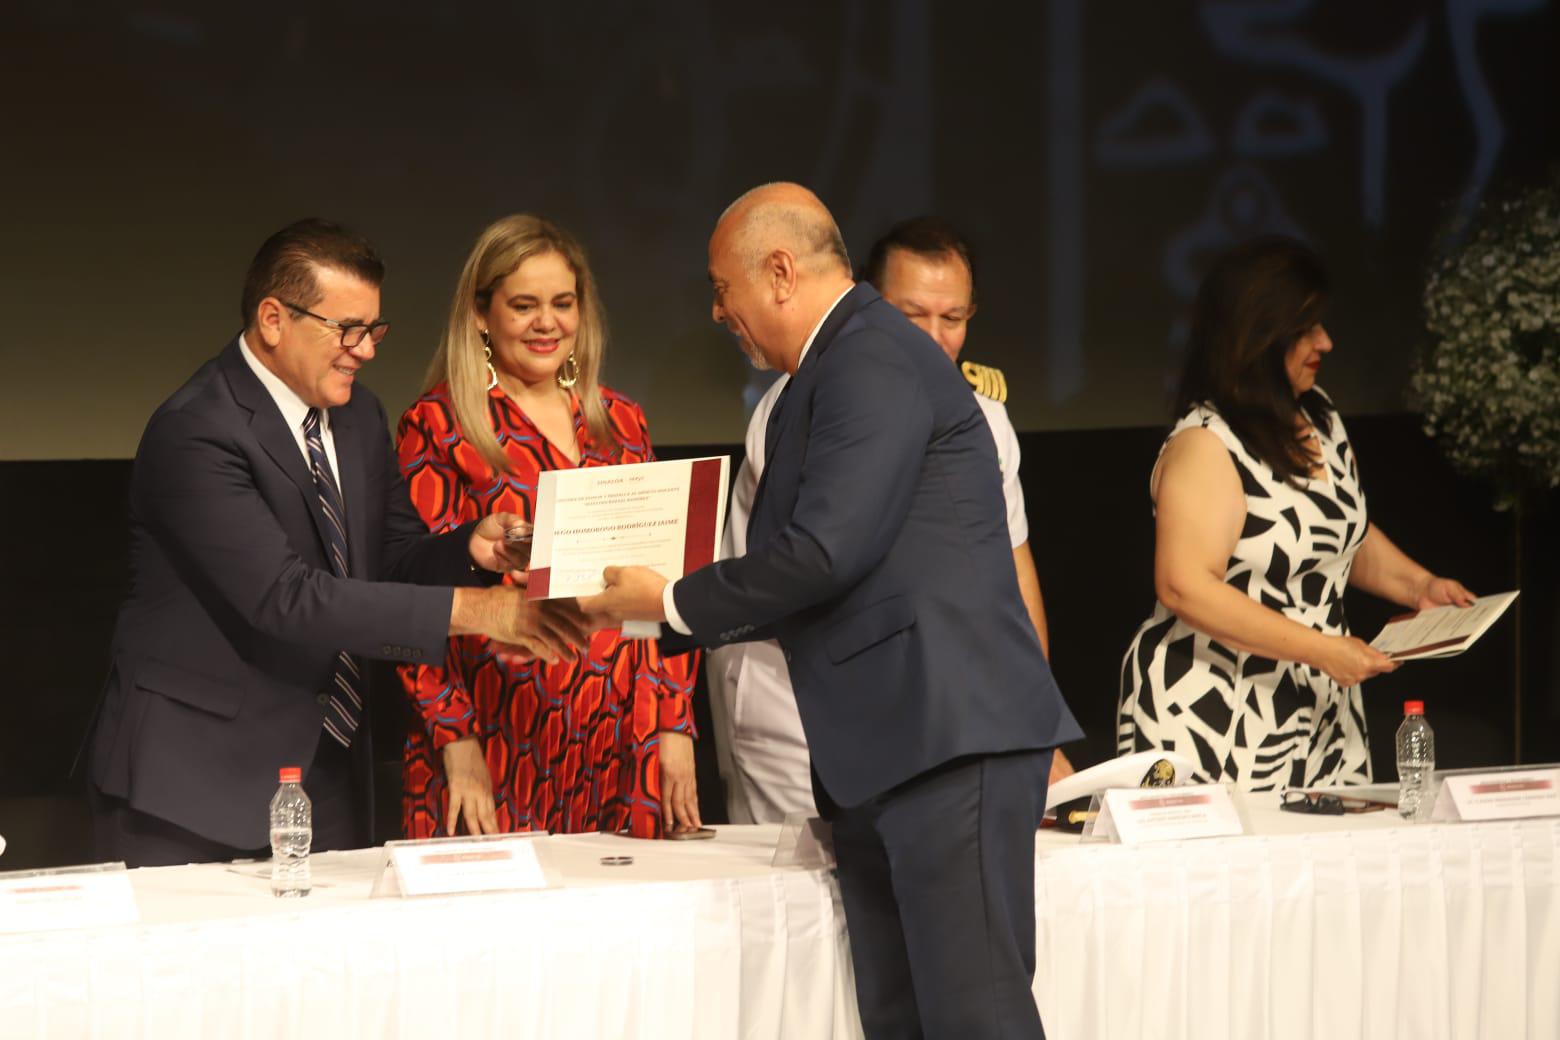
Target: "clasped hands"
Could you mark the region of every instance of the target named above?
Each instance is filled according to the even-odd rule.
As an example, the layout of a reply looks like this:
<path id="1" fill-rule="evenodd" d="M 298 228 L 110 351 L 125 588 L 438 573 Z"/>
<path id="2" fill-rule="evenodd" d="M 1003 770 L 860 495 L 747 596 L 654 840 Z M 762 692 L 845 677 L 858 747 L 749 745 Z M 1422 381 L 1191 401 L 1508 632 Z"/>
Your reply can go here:
<path id="1" fill-rule="evenodd" d="M 530 539 L 510 536 L 510 531 L 529 531 L 529 526 L 518 514 L 496 513 L 483 518 L 471 535 L 469 546 L 472 562 L 484 569 L 505 575 L 511 584 L 484 590 L 457 590 L 477 602 L 475 611 L 459 627 L 464 631 L 485 635 L 498 645 L 499 652 L 524 659 L 540 659 L 550 663 L 574 657 L 595 631 L 620 627 L 624 620 L 664 620 L 661 596 L 666 580 L 648 567 L 607 567 L 603 575 L 607 588 L 597 596 L 568 599 L 529 600 L 524 597 L 530 558 Z"/>

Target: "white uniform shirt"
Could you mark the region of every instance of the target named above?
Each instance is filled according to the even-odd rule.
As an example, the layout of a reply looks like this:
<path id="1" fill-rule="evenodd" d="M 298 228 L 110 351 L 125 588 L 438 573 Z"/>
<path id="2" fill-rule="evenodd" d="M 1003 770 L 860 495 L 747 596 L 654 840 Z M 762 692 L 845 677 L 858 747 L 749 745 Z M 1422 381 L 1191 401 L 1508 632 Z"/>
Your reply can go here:
<path id="1" fill-rule="evenodd" d="M 1028 541 L 1029 534 L 1023 492 L 1019 477 L 1020 449 L 1017 436 L 1004 404 L 980 394 L 975 395 L 992 433 L 1001 469 L 1011 547 L 1016 549 Z"/>
<path id="2" fill-rule="evenodd" d="M 777 641 L 733 643 L 707 653 L 712 720 L 716 731 L 717 758 L 726 788 L 728 814 L 732 823 L 777 823 L 793 812 L 815 813 L 810 776 L 810 759 L 786 663 Z M 765 456 L 765 437 L 769 417 L 789 376 L 783 375 L 761 397 L 750 420 L 745 439 L 746 456 L 738 471 L 723 538 L 722 559 L 744 555 L 747 549 L 747 526 Z"/>

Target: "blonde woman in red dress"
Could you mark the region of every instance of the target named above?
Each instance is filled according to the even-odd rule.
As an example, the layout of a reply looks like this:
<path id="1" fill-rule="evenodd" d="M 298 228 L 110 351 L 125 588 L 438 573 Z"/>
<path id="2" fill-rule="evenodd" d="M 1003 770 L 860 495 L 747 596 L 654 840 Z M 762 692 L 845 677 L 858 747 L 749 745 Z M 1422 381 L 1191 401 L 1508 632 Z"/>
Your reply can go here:
<path id="1" fill-rule="evenodd" d="M 543 829 L 553 832 L 608 831 L 655 838 L 671 828 L 698 827 L 690 701 L 696 660 L 690 656 L 663 657 L 652 641 L 624 640 L 615 629 L 596 633 L 582 656 L 551 663 L 502 657 L 481 637 L 452 637 L 443 667 L 405 666 L 400 671 L 413 708 L 404 759 L 403 830 L 408 837 Z M 606 341 L 598 292 L 583 250 L 568 233 L 537 217 L 516 214 L 485 229 L 465 263 L 424 394 L 402 415 L 397 452 L 416 507 L 434 532 L 495 512 L 511 512 L 532 520 L 538 475 L 545 470 L 653 461 L 644 415 L 637 403 L 599 383 Z"/>

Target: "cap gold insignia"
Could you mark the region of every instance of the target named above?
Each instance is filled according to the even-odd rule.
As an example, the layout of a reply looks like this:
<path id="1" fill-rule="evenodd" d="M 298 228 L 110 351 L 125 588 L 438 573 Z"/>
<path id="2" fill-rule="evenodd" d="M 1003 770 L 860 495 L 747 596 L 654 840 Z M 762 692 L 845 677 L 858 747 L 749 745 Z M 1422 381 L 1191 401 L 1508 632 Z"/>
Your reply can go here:
<path id="1" fill-rule="evenodd" d="M 964 360 L 960 365 L 961 372 L 977 394 L 1005 404 L 1008 393 L 1005 377 L 999 369 Z"/>
<path id="2" fill-rule="evenodd" d="M 1176 778 L 1175 767 L 1168 759 L 1160 759 L 1155 761 L 1145 774 L 1139 786 L 1145 788 L 1174 786 Z"/>

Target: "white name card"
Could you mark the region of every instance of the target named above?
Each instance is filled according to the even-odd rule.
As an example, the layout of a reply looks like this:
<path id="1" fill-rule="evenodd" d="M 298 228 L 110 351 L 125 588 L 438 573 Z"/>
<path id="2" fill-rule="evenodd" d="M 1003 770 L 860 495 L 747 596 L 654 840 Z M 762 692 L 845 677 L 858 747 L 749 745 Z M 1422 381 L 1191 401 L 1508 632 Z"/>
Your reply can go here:
<path id="1" fill-rule="evenodd" d="M 1123 844 L 1133 844 L 1243 834 L 1243 826 L 1225 785 L 1206 784 L 1158 788 L 1118 788 L 1105 791 L 1093 829 L 1093 837 L 1113 838 Z"/>
<path id="2" fill-rule="evenodd" d="M 546 832 L 388 842 L 371 896 L 416 896 L 543 888 L 549 885 L 536 854 L 535 839 L 546 835 Z"/>
<path id="3" fill-rule="evenodd" d="M 92 866 L 0 874 L 0 933 L 13 933 L 122 925 L 136 922 L 140 917 L 124 862 Z"/>
<path id="4" fill-rule="evenodd" d="M 1506 770 L 1484 773 L 1453 774 L 1445 776 L 1432 812 L 1432 819 L 1474 821 L 1560 815 L 1560 767 L 1525 770 Z"/>

